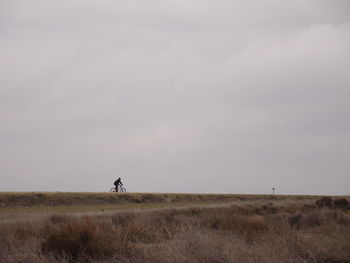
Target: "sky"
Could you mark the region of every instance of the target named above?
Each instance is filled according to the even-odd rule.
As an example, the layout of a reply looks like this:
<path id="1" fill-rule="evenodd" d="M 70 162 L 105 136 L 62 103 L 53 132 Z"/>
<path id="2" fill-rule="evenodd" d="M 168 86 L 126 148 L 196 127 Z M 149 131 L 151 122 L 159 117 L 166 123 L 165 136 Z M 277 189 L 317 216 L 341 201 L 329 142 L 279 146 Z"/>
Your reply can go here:
<path id="1" fill-rule="evenodd" d="M 252 194 L 271 193 L 274 186 L 278 194 L 350 194 L 350 0 L 150 0 L 146 1 L 126 0 L 64 0 L 58 1 L 36 0 L 1 0 L 0 5 L 0 191 L 108 191 L 116 177 L 120 176 L 129 192 L 241 193 Z"/>

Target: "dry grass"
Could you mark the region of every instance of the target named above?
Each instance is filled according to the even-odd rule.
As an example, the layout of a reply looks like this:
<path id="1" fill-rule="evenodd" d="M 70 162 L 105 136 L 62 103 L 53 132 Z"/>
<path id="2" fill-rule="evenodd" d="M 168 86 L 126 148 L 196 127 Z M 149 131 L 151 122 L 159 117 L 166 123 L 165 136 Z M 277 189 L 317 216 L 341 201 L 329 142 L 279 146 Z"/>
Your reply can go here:
<path id="1" fill-rule="evenodd" d="M 0 223 L 0 262 L 98 262 L 102 263 L 115 262 L 149 262 L 154 263 L 167 262 L 171 263 L 190 262 L 218 263 L 225 262 L 265 262 L 273 263 L 277 262 L 344 263 L 350 262 L 350 216 L 348 212 L 340 209 L 316 208 L 311 200 L 286 200 L 282 202 L 263 199 L 225 205 L 147 210 L 122 211 L 106 214 L 98 214 L 86 216 L 55 214 L 45 218 L 21 220 L 8 220 Z"/>
<path id="2" fill-rule="evenodd" d="M 227 194 L 179 194 L 173 193 L 169 194 L 155 193 L 115 193 L 61 192 L 0 192 L 0 213 L 4 214 L 9 213 L 38 213 L 71 212 L 98 211 L 102 209 L 107 210 L 113 210 L 123 208 L 162 207 L 177 204 L 189 204 L 218 203 L 240 201 L 265 200 L 271 200 L 271 195 L 249 195 Z M 275 196 L 275 200 L 282 200 L 315 199 L 315 196 Z"/>

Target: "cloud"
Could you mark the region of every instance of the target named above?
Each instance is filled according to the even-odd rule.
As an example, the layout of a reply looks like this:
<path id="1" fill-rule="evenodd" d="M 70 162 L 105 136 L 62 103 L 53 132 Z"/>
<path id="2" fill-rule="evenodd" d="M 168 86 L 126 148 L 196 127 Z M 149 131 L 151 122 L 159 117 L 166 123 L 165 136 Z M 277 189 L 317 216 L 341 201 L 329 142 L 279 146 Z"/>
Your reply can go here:
<path id="1" fill-rule="evenodd" d="M 293 1 L 281 2 L 276 0 L 243 2 L 239 1 L 152 1 L 148 2 L 128 1 L 62 1 L 54 4 L 36 0 L 30 4 L 13 1 L 3 1 L 0 16 L 0 135 L 0 155 L 2 190 L 42 190 L 105 191 L 116 175 L 122 175 L 131 191 L 216 192 L 268 193 L 273 185 L 284 193 L 346 193 L 350 131 L 348 98 L 349 94 L 350 22 L 347 15 L 350 5 L 345 1 Z"/>

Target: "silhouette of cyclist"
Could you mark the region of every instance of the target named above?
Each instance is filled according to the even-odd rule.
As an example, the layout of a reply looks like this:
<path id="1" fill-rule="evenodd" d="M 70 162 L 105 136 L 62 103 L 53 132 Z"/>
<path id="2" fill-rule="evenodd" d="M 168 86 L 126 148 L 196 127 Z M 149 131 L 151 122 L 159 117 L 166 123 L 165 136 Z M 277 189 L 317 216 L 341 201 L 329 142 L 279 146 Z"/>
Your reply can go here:
<path id="1" fill-rule="evenodd" d="M 116 191 L 117 192 L 118 192 L 118 188 L 119 184 L 121 187 L 123 185 L 121 181 L 121 179 L 119 176 L 118 178 L 114 183 Z"/>

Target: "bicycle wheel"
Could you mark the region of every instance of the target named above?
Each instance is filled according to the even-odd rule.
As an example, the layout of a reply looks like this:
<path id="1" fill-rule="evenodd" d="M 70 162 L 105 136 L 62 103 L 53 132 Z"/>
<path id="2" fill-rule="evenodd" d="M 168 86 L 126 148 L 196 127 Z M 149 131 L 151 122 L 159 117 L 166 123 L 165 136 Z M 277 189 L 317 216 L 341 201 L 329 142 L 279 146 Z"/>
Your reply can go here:
<path id="1" fill-rule="evenodd" d="M 110 192 L 116 192 L 115 186 L 114 188 L 113 186 L 110 190 Z"/>
<path id="2" fill-rule="evenodd" d="M 123 187 L 121 187 L 120 190 L 120 192 L 126 192 L 126 189 Z"/>

